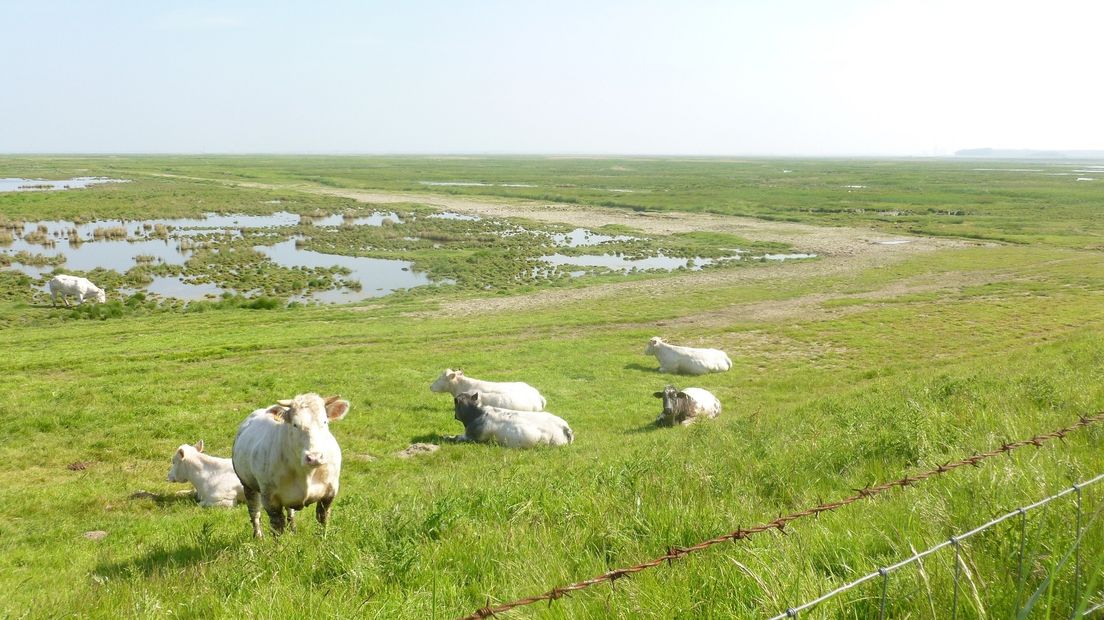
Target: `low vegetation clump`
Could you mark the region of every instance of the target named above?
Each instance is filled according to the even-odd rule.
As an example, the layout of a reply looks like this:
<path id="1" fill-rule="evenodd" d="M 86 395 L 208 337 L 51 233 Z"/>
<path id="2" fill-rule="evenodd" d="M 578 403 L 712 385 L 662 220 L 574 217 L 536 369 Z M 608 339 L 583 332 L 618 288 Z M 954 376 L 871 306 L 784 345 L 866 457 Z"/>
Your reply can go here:
<path id="1" fill-rule="evenodd" d="M 37 229 L 23 236 L 23 240 L 30 244 L 41 245 L 48 247 L 55 244 L 54 240 L 43 230 Z"/>
<path id="2" fill-rule="evenodd" d="M 93 230 L 92 233 L 93 238 L 97 240 L 122 240 L 128 238 L 128 232 L 126 228 L 117 226 L 115 227 L 98 227 Z"/>

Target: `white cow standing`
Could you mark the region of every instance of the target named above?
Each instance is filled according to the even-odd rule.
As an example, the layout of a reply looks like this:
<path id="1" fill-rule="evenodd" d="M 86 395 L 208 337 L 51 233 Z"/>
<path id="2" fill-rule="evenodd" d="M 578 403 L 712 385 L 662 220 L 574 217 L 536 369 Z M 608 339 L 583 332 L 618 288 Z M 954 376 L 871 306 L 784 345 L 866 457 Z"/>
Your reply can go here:
<path id="1" fill-rule="evenodd" d="M 325 399 L 313 393 L 299 395 L 290 400 L 281 400 L 271 407 L 256 410 L 241 424 L 234 441 L 232 460 L 234 469 L 243 486 L 255 538 L 263 538 L 259 509 L 264 506 L 275 534 L 281 535 L 287 523 L 294 530 L 294 511 L 317 502 L 316 517 L 324 529 L 328 521 L 332 503 L 338 491 L 342 456 L 340 447 L 328 428 L 329 421 L 342 419 L 348 411 L 349 402 L 332 396 Z"/>
<path id="2" fill-rule="evenodd" d="M 244 489 L 233 468 L 231 459 L 212 456 L 204 453 L 204 442 L 201 440 L 193 446 L 185 444 L 180 446 L 171 459 L 172 465 L 167 477 L 168 482 L 192 483 L 196 489 L 196 496 L 201 506 L 207 507 L 216 506 L 231 507 L 244 500 Z"/>
<path id="3" fill-rule="evenodd" d="M 658 337 L 652 337 L 644 350 L 645 355 L 654 355 L 660 363 L 659 371 L 665 373 L 680 373 L 694 375 L 728 371 L 732 366 L 730 358 L 721 350 L 709 348 L 696 348 L 673 345 L 667 343 Z"/>
<path id="4" fill-rule="evenodd" d="M 481 403 L 488 406 L 519 411 L 543 411 L 546 406 L 546 400 L 537 389 L 524 382 L 494 382 L 480 380 L 465 376 L 462 370 L 447 368 L 430 387 L 431 391 L 437 393 L 448 392 L 455 397 L 468 392 L 476 392 L 480 393 Z"/>
<path id="5" fill-rule="evenodd" d="M 56 306 L 57 299 L 60 294 L 63 302 L 68 308 L 70 305 L 67 298 L 71 296 L 76 296 L 80 306 L 87 299 L 93 298 L 100 303 L 106 303 L 106 293 L 86 278 L 62 274 L 53 277 L 48 283 L 53 305 Z"/>

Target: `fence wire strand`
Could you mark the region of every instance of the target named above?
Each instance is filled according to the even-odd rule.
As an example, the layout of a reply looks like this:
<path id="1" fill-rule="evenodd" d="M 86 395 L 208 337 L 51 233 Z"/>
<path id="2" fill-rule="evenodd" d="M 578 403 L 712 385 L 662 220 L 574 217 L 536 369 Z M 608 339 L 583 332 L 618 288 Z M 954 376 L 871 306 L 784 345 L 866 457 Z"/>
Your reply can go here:
<path id="1" fill-rule="evenodd" d="M 1028 511 L 1038 508 L 1072 493 L 1078 493 L 1079 498 L 1082 489 L 1104 480 L 1104 474 L 1100 474 L 1092 478 L 1076 484 L 1030 505 L 1015 509 L 967 532 L 953 537 L 930 548 L 843 585 L 817 598 L 796 607 L 790 608 L 769 620 L 781 620 L 788 617 L 793 617 L 798 613 L 815 607 L 821 603 L 868 581 L 880 576 L 888 577 L 889 573 L 917 561 L 950 545 L 954 545 L 956 549 L 955 564 L 956 569 L 955 582 L 955 591 L 957 596 L 959 558 L 958 551 L 963 541 L 1000 523 L 1013 517 L 1022 515 L 1025 519 Z M 952 605 L 952 615 L 957 611 Z M 1022 562 L 1022 543 L 1020 561 Z M 1080 536 L 1080 526 L 1077 541 Z"/>
<path id="2" fill-rule="evenodd" d="M 521 607 L 544 601 L 551 603 L 572 593 L 603 583 L 614 584 L 617 580 L 666 563 L 671 563 L 688 555 L 725 542 L 736 542 L 767 531 L 785 532 L 785 527 L 795 520 L 835 510 L 867 498 L 882 494 L 894 488 L 904 488 L 965 466 L 978 466 L 982 461 L 1031 445 L 1038 447 L 1055 439 L 1062 439 L 1071 432 L 1104 420 L 1104 410 L 1089 416 L 1081 416 L 1078 421 L 1066 427 L 1015 442 L 1007 442 L 990 451 L 979 453 L 897 480 L 855 490 L 853 494 L 843 499 L 781 516 L 771 521 L 748 528 L 741 528 L 687 547 L 671 546 L 664 555 L 632 566 L 611 570 L 592 578 L 557 587 L 544 593 L 494 605 L 489 603 L 459 620 L 480 620 Z M 912 558 L 918 559 L 952 543 L 947 541 Z M 806 604 L 802 609 L 850 588 L 845 587 Z M 852 587 L 880 575 L 876 572 L 848 585 Z M 1043 505 L 1037 502 L 1026 509 Z M 1061 494 L 1074 492 L 1072 487 Z"/>

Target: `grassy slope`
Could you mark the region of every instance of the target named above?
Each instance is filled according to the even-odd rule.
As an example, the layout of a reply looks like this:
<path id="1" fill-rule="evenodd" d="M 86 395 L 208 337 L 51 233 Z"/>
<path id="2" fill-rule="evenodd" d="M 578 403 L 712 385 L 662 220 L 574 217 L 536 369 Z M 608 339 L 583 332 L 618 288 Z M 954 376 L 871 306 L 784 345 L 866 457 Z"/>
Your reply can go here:
<path id="1" fill-rule="evenodd" d="M 417 318 L 400 314 L 432 302 L 406 299 L 373 304 L 366 310 L 333 308 L 169 314 L 6 328 L 0 378 L 6 413 L 0 434 L 0 585 L 6 593 L 0 614 L 302 616 L 447 617 L 472 610 L 488 600 L 523 596 L 660 554 L 669 544 L 683 545 L 849 493 L 851 489 L 1066 424 L 1081 413 L 1104 408 L 1104 261 L 1098 252 L 1018 246 L 950 251 L 851 276 L 775 286 L 754 285 L 653 298 L 623 297 L 479 319 Z M 795 604 L 1012 507 L 1104 470 L 1103 429 L 1089 429 L 1052 446 L 1025 452 L 792 526 L 789 537 L 768 536 L 709 551 L 624 581 L 520 614 L 574 617 L 760 616 Z M 178 488 L 163 481 L 174 446 L 202 438 L 215 454 L 227 454 L 236 424 L 254 407 L 306 390 L 341 394 L 354 402 L 351 414 L 334 428 L 347 458 L 332 528 L 323 545 L 311 520 L 280 541 L 251 541 L 244 510 L 203 510 L 168 495 Z M 515 452 L 488 446 L 446 445 L 435 455 L 404 461 L 391 456 L 408 444 L 458 432 L 447 400 L 426 388 L 443 367 L 456 366 L 490 379 L 524 378 L 543 389 L 552 410 L 570 421 L 579 440 L 568 449 Z M 733 372 L 689 380 L 718 394 L 726 410 L 714 424 L 656 431 L 647 426 L 659 407 L 650 394 L 667 380 L 641 352 L 645 339 L 659 332 L 679 341 L 719 343 L 737 353 Z M 985 284 L 863 305 L 852 299 L 822 304 L 836 314 L 777 322 L 681 322 L 678 328 L 656 325 L 675 317 L 712 316 L 742 302 L 789 298 L 810 291 L 852 294 L 911 278 L 952 280 L 958 273 L 977 273 Z M 1004 529 L 966 547 L 971 576 L 962 600 L 973 607 L 975 587 L 989 614 L 1008 615 L 1015 538 Z M 950 560 L 939 555 L 891 584 L 896 616 L 950 604 Z M 1069 546 L 1069 503 L 1031 519 L 1030 570 L 1036 584 Z M 861 601 L 832 613 L 866 618 L 873 602 Z M 139 488 L 162 494 L 160 500 L 128 499 Z M 1086 558 L 1103 549 L 1099 534 L 1087 542 Z M 82 531 L 108 530 L 101 542 L 85 541 Z M 84 472 L 66 470 L 75 461 L 92 462 Z M 1059 588 L 1057 611 L 1070 596 Z"/>

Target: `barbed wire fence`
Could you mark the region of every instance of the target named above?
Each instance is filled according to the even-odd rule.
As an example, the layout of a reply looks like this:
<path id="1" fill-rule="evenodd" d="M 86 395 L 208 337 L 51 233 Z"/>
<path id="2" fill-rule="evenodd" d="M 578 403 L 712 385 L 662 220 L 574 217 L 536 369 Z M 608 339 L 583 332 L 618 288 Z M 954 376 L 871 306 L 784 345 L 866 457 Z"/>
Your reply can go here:
<path id="1" fill-rule="evenodd" d="M 1076 495 L 1076 513 L 1074 531 L 1074 542 L 1070 552 L 1074 558 L 1074 592 L 1078 595 L 1081 578 L 1081 546 L 1083 514 L 1083 489 L 1104 480 L 1103 473 L 1028 505 L 1018 508 L 964 533 L 960 534 L 891 565 L 881 568 L 805 603 L 774 616 L 769 620 L 784 620 L 788 618 L 799 618 L 802 612 L 811 610 L 821 604 L 865 583 L 881 578 L 878 619 L 885 619 L 890 574 L 950 546 L 954 549 L 954 587 L 950 615 L 953 619 L 957 614 L 962 561 L 960 555 L 963 541 L 1012 518 L 1020 517 L 1016 583 L 1020 586 L 1024 577 L 1024 560 L 1028 512 L 1046 506 L 1056 500 L 1071 494 Z M 1077 615 L 1086 616 L 1104 608 L 1104 601 Z M 1079 601 L 1074 601 L 1073 606 L 1075 611 Z M 1022 602 L 1016 599 L 1016 607 Z"/>
<path id="2" fill-rule="evenodd" d="M 592 578 L 555 588 L 544 593 L 494 605 L 490 603 L 459 620 L 482 620 L 521 607 L 544 601 L 549 604 L 574 592 L 603 583 L 614 584 L 617 580 L 666 563 L 671 563 L 693 553 L 727 542 L 735 542 L 769 531 L 785 532 L 785 528 L 795 520 L 839 509 L 861 500 L 876 496 L 896 488 L 903 489 L 933 477 L 942 475 L 968 465 L 977 467 L 985 460 L 1029 446 L 1041 447 L 1047 442 L 1064 437 L 1077 430 L 1104 420 L 1104 410 L 1089 416 L 1081 416 L 1077 422 L 1059 429 L 1014 442 L 1007 442 L 995 449 L 965 457 L 901 479 L 855 490 L 854 494 L 845 498 L 781 516 L 773 520 L 748 528 L 740 528 L 688 547 L 670 546 L 666 553 L 656 558 L 627 567 L 611 570 Z M 1031 505 L 1032 509 L 1072 492 L 1078 493 L 1078 532 L 1081 532 L 1080 511 L 1082 482 L 1053 497 Z M 804 605 L 800 609 L 807 609 L 846 590 L 838 589 Z M 956 571 L 958 567 L 959 544 L 949 540 L 922 553 L 930 553 L 953 544 L 956 550 Z M 876 571 L 846 589 L 853 587 L 882 575 Z M 977 531 L 973 530 L 953 539 L 960 542 L 965 537 L 975 535 Z M 779 618 L 786 618 L 791 610 L 787 610 Z M 797 608 L 792 608 L 794 616 L 801 611 Z M 1104 608 L 1104 603 L 1090 611 Z M 956 574 L 956 601 L 958 579 Z M 1017 509 L 1012 515 L 1021 514 Z M 1006 515 L 999 519 L 1011 518 Z M 982 527 L 992 527 L 993 523 Z"/>

